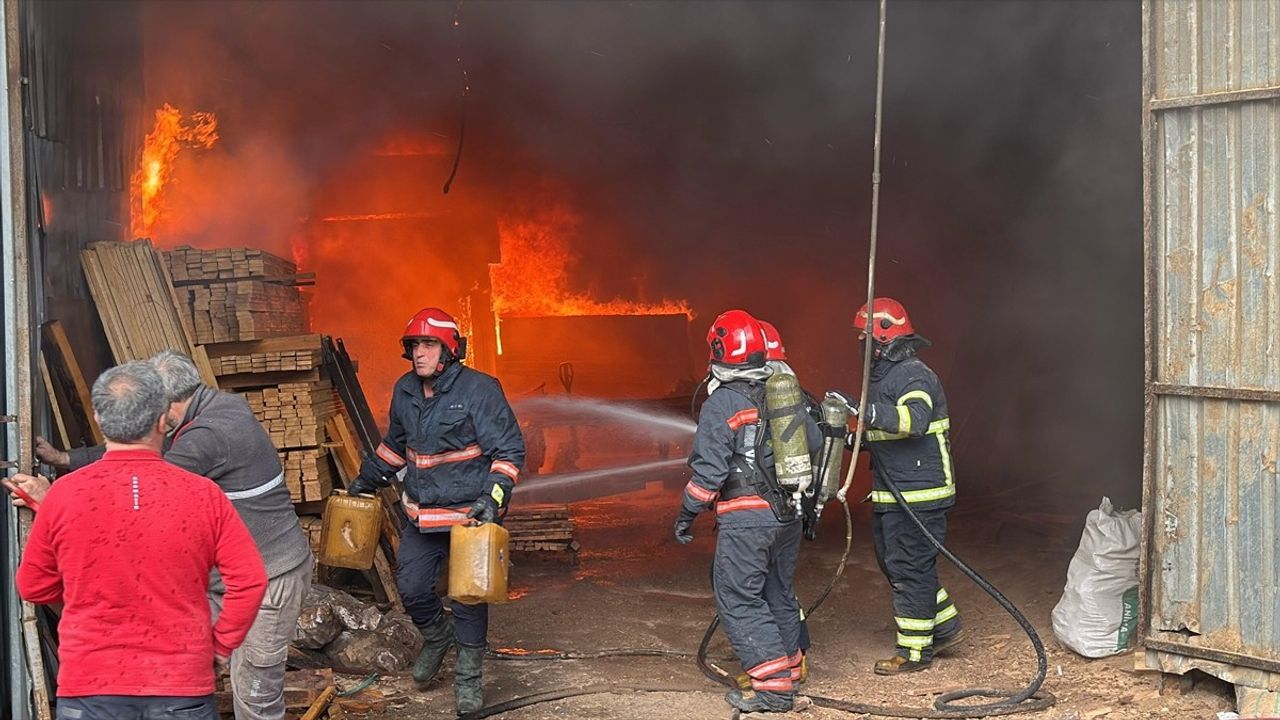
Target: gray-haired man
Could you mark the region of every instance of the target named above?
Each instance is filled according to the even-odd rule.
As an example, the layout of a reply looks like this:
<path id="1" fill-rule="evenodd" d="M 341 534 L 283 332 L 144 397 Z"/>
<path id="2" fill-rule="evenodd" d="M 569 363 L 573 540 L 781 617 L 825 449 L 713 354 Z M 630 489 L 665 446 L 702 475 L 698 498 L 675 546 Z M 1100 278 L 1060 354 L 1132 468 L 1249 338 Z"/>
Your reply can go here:
<path id="1" fill-rule="evenodd" d="M 281 720 L 285 711 L 283 695 L 285 663 L 304 595 L 311 581 L 312 554 L 294 513 L 277 453 L 264 429 L 241 397 L 205 386 L 191 358 L 173 351 L 164 351 L 149 359 L 163 381 L 170 402 L 168 417 L 171 431 L 165 445 L 164 460 L 215 481 L 227 495 L 252 534 L 267 570 L 269 584 L 256 620 L 244 642 L 231 656 L 231 676 L 236 720 Z M 77 469 L 102 457 L 102 448 L 83 448 L 64 453 L 38 442 L 36 455 L 47 464 Z M 12 480 L 39 501 L 50 485 L 41 477 L 15 475 Z M 217 577 L 211 585 L 210 600 L 216 612 L 222 606 L 223 586 Z"/>

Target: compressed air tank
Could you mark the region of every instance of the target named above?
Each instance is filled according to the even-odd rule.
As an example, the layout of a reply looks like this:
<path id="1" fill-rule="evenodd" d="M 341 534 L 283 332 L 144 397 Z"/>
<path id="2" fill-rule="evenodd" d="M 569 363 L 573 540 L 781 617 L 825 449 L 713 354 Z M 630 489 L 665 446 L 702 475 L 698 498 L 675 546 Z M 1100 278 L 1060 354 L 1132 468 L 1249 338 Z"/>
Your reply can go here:
<path id="1" fill-rule="evenodd" d="M 776 478 L 779 485 L 785 492 L 796 493 L 806 490 L 813 481 L 805 419 L 806 411 L 800 386 L 795 376 L 784 373 L 775 373 L 767 380 L 765 397 L 771 443 L 775 462 Z"/>
<path id="2" fill-rule="evenodd" d="M 836 431 L 824 439 L 819 469 L 821 476 L 818 480 L 818 486 L 815 490 L 817 503 L 820 507 L 830 501 L 836 494 L 841 484 L 841 473 L 845 444 L 844 434 L 847 430 L 849 415 L 848 406 L 839 399 L 828 397 L 821 404 L 821 408 L 824 424 Z"/>

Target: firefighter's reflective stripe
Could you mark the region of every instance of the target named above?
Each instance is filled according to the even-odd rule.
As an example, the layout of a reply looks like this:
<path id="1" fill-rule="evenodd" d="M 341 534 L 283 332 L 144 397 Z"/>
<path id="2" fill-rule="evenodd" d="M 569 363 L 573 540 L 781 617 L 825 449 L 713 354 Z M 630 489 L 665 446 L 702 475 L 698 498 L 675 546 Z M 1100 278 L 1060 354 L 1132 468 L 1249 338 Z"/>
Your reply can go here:
<path id="1" fill-rule="evenodd" d="M 778 672 L 789 669 L 791 664 L 791 660 L 789 656 L 783 656 L 773 659 L 760 664 L 747 670 L 747 674 L 753 678 L 759 679 L 763 679 Z"/>
<path id="2" fill-rule="evenodd" d="M 512 463 L 502 460 L 496 460 L 491 463 L 491 472 L 503 474 L 512 480 L 513 484 L 518 481 L 519 469 Z"/>
<path id="3" fill-rule="evenodd" d="M 945 479 L 946 486 L 953 487 L 952 465 L 952 461 L 949 453 L 947 436 L 940 433 L 935 436 L 938 443 Z"/>
<path id="4" fill-rule="evenodd" d="M 935 619 L 922 619 L 901 617 L 895 616 L 896 623 L 899 630 L 908 631 L 919 631 L 930 632 L 934 629 L 935 623 Z"/>
<path id="5" fill-rule="evenodd" d="M 798 650 L 789 657 L 790 669 L 790 679 L 794 682 L 799 680 L 802 674 L 802 664 L 804 660 L 803 651 Z"/>
<path id="6" fill-rule="evenodd" d="M 736 430 L 745 425 L 758 423 L 759 419 L 759 410 L 755 408 L 751 408 L 737 412 L 726 421 L 731 430 Z"/>
<path id="7" fill-rule="evenodd" d="M 935 625 L 939 625 L 957 616 L 958 614 L 958 610 L 954 604 L 949 604 L 944 610 L 938 612 L 933 622 Z"/>
<path id="8" fill-rule="evenodd" d="M 422 455 L 410 448 L 407 455 L 417 468 L 429 468 L 449 463 L 461 462 L 482 456 L 482 450 L 478 444 L 474 444 L 465 448 L 436 454 Z"/>
<path id="9" fill-rule="evenodd" d="M 949 594 L 945 588 L 939 588 L 936 595 L 936 602 L 940 604 L 949 599 Z"/>
<path id="10" fill-rule="evenodd" d="M 717 515 L 721 515 L 730 512 L 746 510 L 755 510 L 759 509 L 770 510 L 770 506 L 768 502 L 759 496 L 744 496 L 737 498 L 717 503 L 716 508 Z"/>
<path id="11" fill-rule="evenodd" d="M 933 641 L 932 635 L 918 636 L 905 635 L 901 633 L 897 633 L 897 645 L 900 647 L 921 649 L 932 646 Z"/>
<path id="12" fill-rule="evenodd" d="M 404 512 L 410 519 L 416 522 L 421 529 L 430 529 L 464 524 L 468 521 L 466 509 L 442 508 L 422 508 L 408 498 L 407 494 L 402 494 L 401 499 Z"/>
<path id="13" fill-rule="evenodd" d="M 917 662 L 921 661 L 923 656 L 921 650 L 913 648 L 908 650 L 908 658 L 910 661 Z"/>
<path id="14" fill-rule="evenodd" d="M 915 490 L 902 491 L 903 498 L 909 503 L 938 501 L 955 495 L 955 486 L 951 482 L 948 471 L 948 484 L 940 487 Z M 887 491 L 874 490 L 870 493 L 872 501 L 876 503 L 893 504 L 897 501 L 891 492 Z"/>
<path id="15" fill-rule="evenodd" d="M 908 407 L 898 404 L 897 409 L 899 434 L 905 435 L 910 433 L 912 422 L 910 411 Z"/>
<path id="16" fill-rule="evenodd" d="M 905 394 L 897 399 L 896 405 L 901 406 L 913 399 L 923 400 L 932 410 L 933 406 L 933 401 L 931 397 L 926 391 L 920 390 L 915 390 Z"/>
<path id="17" fill-rule="evenodd" d="M 237 500 L 246 499 L 259 496 L 284 483 L 284 475 L 283 472 L 271 480 L 261 485 L 241 491 L 226 492 L 226 497 L 230 500 Z"/>
<path id="18" fill-rule="evenodd" d="M 766 680 L 752 680 L 752 689 L 756 691 L 789 692 L 795 688 L 792 680 L 789 676 L 787 677 L 770 679 Z"/>
<path id="19" fill-rule="evenodd" d="M 491 490 L 490 495 L 494 500 L 499 508 L 502 506 L 505 498 L 505 494 L 501 486 L 497 484 L 494 484 Z"/>
<path id="20" fill-rule="evenodd" d="M 698 486 L 694 481 L 690 480 L 685 487 L 685 491 L 696 500 L 703 502 L 711 502 L 717 497 L 718 493 Z"/>
<path id="21" fill-rule="evenodd" d="M 390 465 L 396 468 L 404 467 L 407 464 L 405 458 L 395 452 L 384 442 L 379 444 L 375 454 Z"/>
<path id="22" fill-rule="evenodd" d="M 868 442 L 880 442 L 906 439 L 910 436 L 906 432 L 890 433 L 880 430 L 868 430 L 866 433 L 866 438 Z M 941 418 L 930 423 L 925 433 L 927 435 L 939 435 L 949 429 L 949 418 Z"/>

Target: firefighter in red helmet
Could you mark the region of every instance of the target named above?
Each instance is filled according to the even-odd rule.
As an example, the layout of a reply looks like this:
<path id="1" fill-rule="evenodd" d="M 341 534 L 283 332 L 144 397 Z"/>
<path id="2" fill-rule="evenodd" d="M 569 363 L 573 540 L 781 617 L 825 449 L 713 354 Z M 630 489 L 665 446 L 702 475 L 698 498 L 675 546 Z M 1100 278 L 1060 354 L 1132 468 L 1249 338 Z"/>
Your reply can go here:
<path id="1" fill-rule="evenodd" d="M 707 337 L 710 348 L 710 394 L 702 406 L 689 463 L 693 475 L 685 488 L 674 530 L 676 540 L 684 545 L 693 539 L 691 527 L 698 514 L 714 506 L 719 527 L 712 569 L 713 589 L 722 626 L 747 676 L 753 693 L 734 688 L 725 697 L 732 706 L 743 712 L 787 712 L 793 708 L 794 684 L 801 672 L 801 615 L 793 584 L 802 531 L 799 513 L 777 482 L 764 396 L 765 382 L 775 371 L 769 364 L 767 340 L 760 322 L 744 310 L 731 310 L 715 318 Z M 805 414 L 809 450 L 816 451 L 822 441 L 816 424 Z"/>
<path id="2" fill-rule="evenodd" d="M 916 354 L 930 342 L 916 333 L 905 308 L 893 298 L 875 298 L 870 313 L 864 304 L 853 321 L 863 341 L 869 333 L 873 343 L 868 395 L 861 403 L 841 393 L 829 393 L 845 401 L 853 413 L 861 412 L 866 426 L 865 447 L 871 454 L 873 478 L 873 537 L 877 560 L 891 587 L 897 633 L 895 654 L 874 664 L 876 674 L 889 675 L 928 669 L 934 656 L 958 644 L 961 630 L 957 609 L 947 590 L 939 584 L 936 569 L 937 551 L 907 516 L 888 489 L 891 481 L 933 536 L 944 540 L 948 513 L 955 500 L 954 469 L 950 449 L 947 398 L 936 375 Z"/>
<path id="3" fill-rule="evenodd" d="M 411 522 L 402 531 L 396 582 L 406 609 L 426 641 L 412 672 L 421 685 L 430 681 L 438 671 L 448 650 L 456 644 L 455 696 L 458 714 L 475 711 L 484 705 L 481 688 L 482 662 L 487 642 L 488 606 L 453 603 L 452 619 L 445 613 L 436 591 L 439 569 L 449 550 L 449 531 L 453 525 L 499 522 L 523 464 L 526 451 L 517 421 L 496 378 L 461 365 L 467 345 L 453 317 L 437 308 L 424 308 L 410 319 L 402 336 L 403 356 L 412 363 L 412 369 L 398 380 L 392 392 L 388 431 L 374 456 L 365 459 L 358 478 L 349 487 L 351 495 L 371 492 L 403 470 L 403 506 Z"/>

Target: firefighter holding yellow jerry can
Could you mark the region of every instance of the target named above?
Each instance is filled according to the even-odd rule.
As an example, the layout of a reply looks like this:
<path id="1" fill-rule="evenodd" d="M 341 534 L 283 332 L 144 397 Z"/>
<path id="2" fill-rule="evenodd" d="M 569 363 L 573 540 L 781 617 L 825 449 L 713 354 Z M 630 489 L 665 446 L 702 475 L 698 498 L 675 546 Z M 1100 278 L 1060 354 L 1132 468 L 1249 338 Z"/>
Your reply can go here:
<path id="1" fill-rule="evenodd" d="M 958 643 L 961 629 L 955 604 L 937 580 L 936 549 L 901 508 L 888 486 L 889 481 L 901 491 L 903 498 L 933 536 L 941 542 L 945 536 L 948 512 L 955 500 L 954 469 L 950 449 L 947 398 L 936 375 L 916 354 L 930 342 L 916 334 L 903 305 L 889 298 L 875 298 L 870 314 L 865 304 L 853 321 L 863 340 L 870 333 L 873 343 L 868 395 L 862 403 L 836 391 L 828 393 L 828 399 L 841 399 L 853 413 L 861 412 L 866 426 L 865 447 L 871 453 L 873 518 L 872 527 L 876 557 L 891 586 L 897 631 L 895 654 L 874 664 L 874 672 L 885 676 L 929 668 L 933 657 Z"/>
<path id="2" fill-rule="evenodd" d="M 702 407 L 689 463 L 693 476 L 685 488 L 674 531 L 681 544 L 692 541 L 692 525 L 698 514 L 714 506 L 719 527 L 712 571 L 717 611 L 727 636 L 750 681 L 753 692 L 731 689 L 725 700 L 743 712 L 788 712 L 793 706 L 796 681 L 801 671 L 801 616 L 793 584 L 802 533 L 797 499 L 812 479 L 811 454 L 822 445 L 818 427 L 806 411 L 795 376 L 777 372 L 768 364 L 766 340 L 760 321 L 743 310 L 730 310 L 714 320 L 707 339 L 711 349 L 709 395 Z"/>

